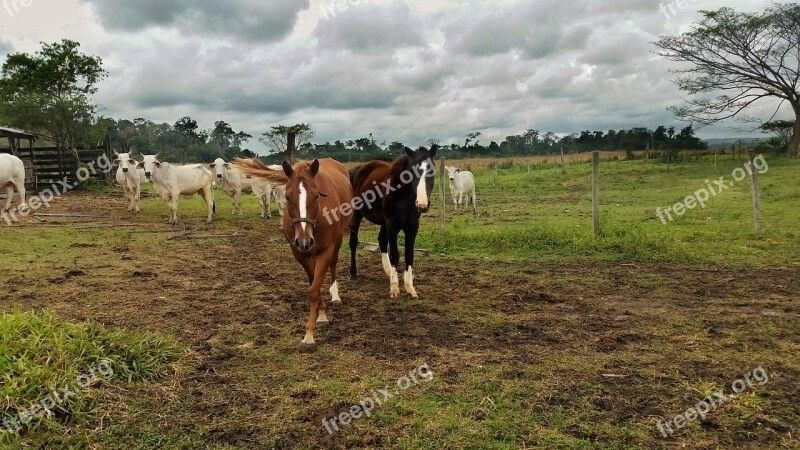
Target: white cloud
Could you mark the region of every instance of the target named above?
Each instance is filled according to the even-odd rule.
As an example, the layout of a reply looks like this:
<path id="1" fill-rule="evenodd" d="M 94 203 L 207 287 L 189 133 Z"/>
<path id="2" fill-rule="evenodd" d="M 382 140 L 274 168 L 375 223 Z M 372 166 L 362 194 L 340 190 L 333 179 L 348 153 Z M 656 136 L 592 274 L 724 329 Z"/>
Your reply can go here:
<path id="1" fill-rule="evenodd" d="M 4 30 L 0 51 L 37 51 L 40 41 L 51 42 L 66 38 L 81 42 L 83 51 L 101 56 L 111 76 L 102 83 L 97 99 L 105 108 L 104 114 L 122 118 L 144 117 L 171 123 L 188 114 L 210 128 L 215 120 L 225 120 L 255 136 L 277 123 L 311 122 L 317 130 L 317 140 L 351 139 L 373 133 L 379 141 L 398 141 L 418 146 L 431 137 L 462 143 L 467 132 L 482 131 L 484 144 L 530 128 L 560 132 L 677 124 L 665 107 L 681 103 L 681 94 L 669 80 L 670 63 L 651 54 L 659 34 L 683 31 L 696 17 L 696 10 L 732 6 L 749 10 L 763 9 L 769 1 L 698 1 L 666 20 L 653 0 L 617 0 L 590 2 L 574 0 L 353 0 L 346 10 L 324 17 L 331 0 L 239 0 L 222 2 L 206 0 L 60 0 L 56 2 L 37 1 L 11 18 L 0 10 L 0 25 Z M 701 131 L 706 136 L 733 133 L 721 125 Z M 758 113 L 772 114 L 765 105 Z"/>

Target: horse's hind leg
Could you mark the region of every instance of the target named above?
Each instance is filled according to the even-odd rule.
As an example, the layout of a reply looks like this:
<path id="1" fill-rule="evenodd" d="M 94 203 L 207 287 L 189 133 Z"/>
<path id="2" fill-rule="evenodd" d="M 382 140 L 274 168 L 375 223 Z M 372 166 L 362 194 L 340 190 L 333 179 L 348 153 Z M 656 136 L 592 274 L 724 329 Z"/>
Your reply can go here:
<path id="1" fill-rule="evenodd" d="M 381 254 L 382 262 L 382 267 L 384 272 L 387 276 L 391 276 L 391 265 L 388 248 L 389 244 L 387 229 L 386 225 L 381 225 L 378 238 L 379 244 L 379 249 Z"/>
<path id="2" fill-rule="evenodd" d="M 359 240 L 358 235 L 360 226 L 363 216 L 359 212 L 355 212 L 350 227 L 350 235 L 349 244 L 351 252 L 351 259 L 350 274 L 352 279 L 357 278 L 358 272 L 356 261 L 356 253 L 358 248 Z M 338 251 L 337 253 L 337 259 L 338 257 Z"/>
<path id="3" fill-rule="evenodd" d="M 339 242 L 336 246 L 335 250 L 333 254 L 330 267 L 331 283 L 332 283 L 329 291 L 331 296 L 331 302 L 334 304 L 340 304 L 342 301 L 339 295 L 338 287 L 337 274 L 337 267 L 339 255 L 339 251 L 343 242 Z M 324 302 L 323 304 L 323 312 L 324 310 Z"/>

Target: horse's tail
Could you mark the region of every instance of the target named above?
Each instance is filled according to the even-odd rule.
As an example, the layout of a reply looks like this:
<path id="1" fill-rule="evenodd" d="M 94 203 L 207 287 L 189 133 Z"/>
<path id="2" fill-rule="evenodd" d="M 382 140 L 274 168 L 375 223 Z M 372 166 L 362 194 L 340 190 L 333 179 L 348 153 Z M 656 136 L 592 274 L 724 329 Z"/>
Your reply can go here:
<path id="1" fill-rule="evenodd" d="M 235 162 L 236 169 L 241 173 L 257 178 L 263 179 L 277 185 L 284 185 L 288 182 L 288 178 L 284 172 L 279 170 L 275 170 L 266 165 L 256 158 L 247 159 L 237 158 Z"/>

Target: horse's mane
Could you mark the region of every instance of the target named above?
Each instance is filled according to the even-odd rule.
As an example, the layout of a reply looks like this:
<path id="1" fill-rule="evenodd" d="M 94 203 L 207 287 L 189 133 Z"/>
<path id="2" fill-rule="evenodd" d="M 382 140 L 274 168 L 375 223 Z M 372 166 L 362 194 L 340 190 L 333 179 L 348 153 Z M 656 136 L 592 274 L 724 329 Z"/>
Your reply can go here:
<path id="1" fill-rule="evenodd" d="M 399 179 L 402 173 L 412 168 L 412 161 L 410 157 L 406 155 L 404 155 L 399 158 L 393 162 L 390 171 L 390 175 L 392 180 Z"/>

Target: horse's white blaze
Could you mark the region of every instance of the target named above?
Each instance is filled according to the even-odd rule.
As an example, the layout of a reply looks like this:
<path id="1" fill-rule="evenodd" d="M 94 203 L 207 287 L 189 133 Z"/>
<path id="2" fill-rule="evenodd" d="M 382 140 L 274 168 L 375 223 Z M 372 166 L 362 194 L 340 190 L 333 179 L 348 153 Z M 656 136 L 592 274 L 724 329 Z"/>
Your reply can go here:
<path id="1" fill-rule="evenodd" d="M 338 280 L 331 285 L 330 289 L 330 293 L 332 298 L 332 302 L 341 302 L 341 299 L 338 292 Z"/>
<path id="2" fill-rule="evenodd" d="M 307 219 L 307 203 L 306 205 L 307 197 L 307 192 L 303 183 L 301 182 L 299 185 L 300 194 L 299 195 L 299 203 L 300 219 Z M 301 227 L 304 232 L 306 229 L 306 223 L 301 221 Z"/>
<path id="3" fill-rule="evenodd" d="M 390 259 L 388 253 L 382 253 L 382 266 L 384 271 L 387 276 L 391 276 L 391 264 Z"/>
<path id="4" fill-rule="evenodd" d="M 429 170 L 429 166 L 427 162 L 423 162 L 420 167 L 422 174 L 417 189 L 416 200 L 417 204 L 427 206 L 428 205 L 428 201 L 426 185 L 426 178 Z"/>

